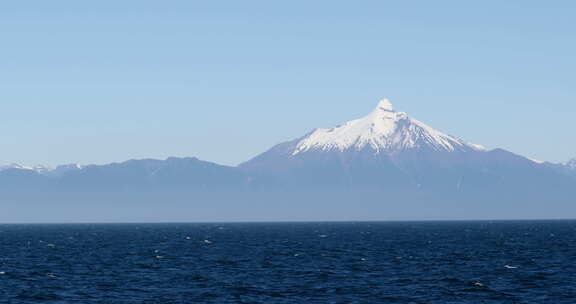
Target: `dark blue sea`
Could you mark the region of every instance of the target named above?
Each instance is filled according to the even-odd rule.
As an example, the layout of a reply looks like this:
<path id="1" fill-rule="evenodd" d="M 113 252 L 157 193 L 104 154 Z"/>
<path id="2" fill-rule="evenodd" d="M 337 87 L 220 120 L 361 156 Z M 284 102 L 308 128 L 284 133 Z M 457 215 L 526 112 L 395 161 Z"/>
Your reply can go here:
<path id="1" fill-rule="evenodd" d="M 576 303 L 576 221 L 479 221 L 471 222 L 276 223 L 208 224 L 85 224 L 63 225 L 0 225 L 0 303 L 427 303 Z"/>

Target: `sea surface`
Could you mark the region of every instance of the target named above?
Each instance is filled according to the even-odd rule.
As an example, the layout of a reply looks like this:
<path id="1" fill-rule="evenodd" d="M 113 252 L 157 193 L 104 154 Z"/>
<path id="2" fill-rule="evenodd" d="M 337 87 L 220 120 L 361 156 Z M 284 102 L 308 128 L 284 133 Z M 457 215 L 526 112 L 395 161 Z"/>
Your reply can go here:
<path id="1" fill-rule="evenodd" d="M 472 222 L 381 222 L 335 223 L 124 224 L 22 225 L 0 225 L 0 303 L 427 303 L 576 303 L 576 221 L 476 221 Z"/>

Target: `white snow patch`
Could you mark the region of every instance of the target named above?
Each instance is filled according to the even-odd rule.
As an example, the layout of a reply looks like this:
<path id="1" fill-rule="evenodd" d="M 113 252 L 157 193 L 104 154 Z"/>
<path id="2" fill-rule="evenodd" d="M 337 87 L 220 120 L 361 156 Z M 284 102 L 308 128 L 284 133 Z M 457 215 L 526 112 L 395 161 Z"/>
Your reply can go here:
<path id="1" fill-rule="evenodd" d="M 406 113 L 395 111 L 389 99 L 382 99 L 371 113 L 365 117 L 347 122 L 334 128 L 326 128 L 317 129 L 299 142 L 291 155 L 295 155 L 311 150 L 338 150 L 342 151 L 350 149 L 361 150 L 368 147 L 379 153 L 385 151 L 393 151 L 425 147 L 440 151 L 471 150 L 483 151 L 487 149 L 479 145 L 469 144 L 458 138 L 440 132 L 417 120 L 410 118 Z"/>
<path id="2" fill-rule="evenodd" d="M 467 144 L 467 145 L 479 151 L 486 151 L 487 149 L 483 146 L 478 144 L 468 143 Z"/>
<path id="3" fill-rule="evenodd" d="M 54 168 L 42 165 L 38 165 L 32 166 L 24 165 L 17 163 L 13 163 L 9 165 L 0 165 L 0 171 L 11 169 L 26 170 L 37 172 L 37 173 L 51 176 L 54 175 L 58 175 L 69 171 L 81 169 L 85 167 L 77 163 L 71 164 L 61 165 Z"/>
<path id="4" fill-rule="evenodd" d="M 5 170 L 12 169 L 27 170 L 34 171 L 39 173 L 43 173 L 48 172 L 52 170 L 52 168 L 46 166 L 40 165 L 32 166 L 28 166 L 16 163 L 13 163 L 9 165 L 4 165 L 0 166 L 0 171 Z"/>

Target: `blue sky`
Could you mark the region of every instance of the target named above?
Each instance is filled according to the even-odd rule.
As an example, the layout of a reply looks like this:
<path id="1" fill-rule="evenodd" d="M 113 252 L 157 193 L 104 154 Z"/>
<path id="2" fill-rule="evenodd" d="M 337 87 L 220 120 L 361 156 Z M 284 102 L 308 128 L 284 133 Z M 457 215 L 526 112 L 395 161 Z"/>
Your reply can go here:
<path id="1" fill-rule="evenodd" d="M 224 164 L 238 164 L 279 142 L 296 138 L 316 127 L 329 127 L 369 113 L 381 97 L 389 97 L 398 109 L 440 130 L 490 148 L 501 147 L 529 157 L 558 162 L 576 156 L 575 123 L 576 5 L 573 1 L 378 1 L 108 1 L 6 1 L 0 4 L 0 152 L 0 163 L 20 162 L 25 164 L 104 163 L 135 158 L 164 158 L 170 156 L 193 156 Z"/>

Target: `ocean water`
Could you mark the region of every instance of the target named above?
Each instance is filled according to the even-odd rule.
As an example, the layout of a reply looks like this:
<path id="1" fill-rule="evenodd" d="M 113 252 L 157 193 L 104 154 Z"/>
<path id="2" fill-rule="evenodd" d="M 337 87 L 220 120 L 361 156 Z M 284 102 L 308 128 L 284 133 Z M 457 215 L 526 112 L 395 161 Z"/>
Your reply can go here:
<path id="1" fill-rule="evenodd" d="M 576 303 L 576 221 L 477 221 L 469 222 L 277 223 L 233 224 L 91 224 L 69 225 L 0 225 L 0 303 L 427 303 Z"/>

